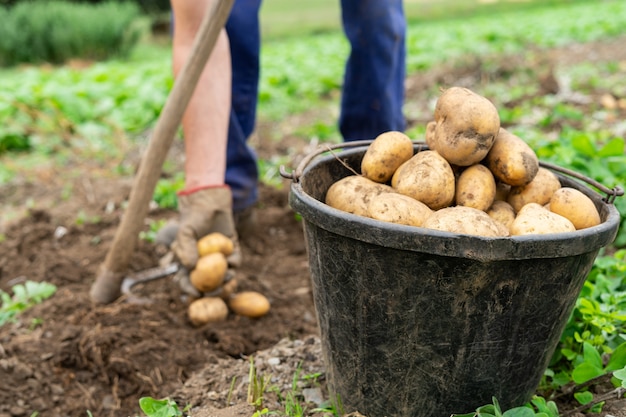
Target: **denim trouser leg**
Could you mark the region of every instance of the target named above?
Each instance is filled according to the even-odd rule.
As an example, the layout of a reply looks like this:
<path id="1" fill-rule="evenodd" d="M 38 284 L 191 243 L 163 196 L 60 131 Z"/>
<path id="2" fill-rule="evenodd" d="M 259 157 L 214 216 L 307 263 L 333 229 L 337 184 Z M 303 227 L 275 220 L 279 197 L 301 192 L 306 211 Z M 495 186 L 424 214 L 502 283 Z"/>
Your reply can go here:
<path id="1" fill-rule="evenodd" d="M 229 128 L 227 154 L 226 182 L 231 188 L 233 196 L 233 208 L 235 212 L 243 210 L 256 202 L 258 197 L 258 172 L 256 155 L 247 143 L 248 138 L 254 130 L 255 124 L 259 77 L 260 39 L 259 11 L 262 0 L 236 0 L 226 25 L 230 43 L 233 75 L 232 84 L 232 105 Z"/>
<path id="2" fill-rule="evenodd" d="M 406 25 L 402 0 L 341 0 L 344 31 L 351 45 L 351 52 L 346 65 L 339 123 L 339 128 L 345 140 L 373 139 L 380 133 L 390 130 L 404 131 L 405 121 L 402 111 L 404 98 L 405 60 L 405 43 Z"/>

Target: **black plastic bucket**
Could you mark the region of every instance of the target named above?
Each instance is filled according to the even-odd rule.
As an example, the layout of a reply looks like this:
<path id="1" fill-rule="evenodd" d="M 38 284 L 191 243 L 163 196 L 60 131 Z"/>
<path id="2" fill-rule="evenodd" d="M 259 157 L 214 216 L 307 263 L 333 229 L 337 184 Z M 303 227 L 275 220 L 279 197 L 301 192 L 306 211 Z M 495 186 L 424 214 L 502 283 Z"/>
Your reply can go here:
<path id="1" fill-rule="evenodd" d="M 450 417 L 451 413 L 469 413 L 496 397 L 504 409 L 524 404 L 532 397 L 552 356 L 585 280 L 600 249 L 614 241 L 621 217 L 614 206 L 597 193 L 566 176 L 556 173 L 563 184 L 579 189 L 593 199 L 604 221 L 599 226 L 571 233 L 493 239 L 462 235 L 388 223 L 346 213 L 323 204 L 326 191 L 333 182 L 352 173 L 345 165 L 358 169 L 366 147 L 360 146 L 330 155 L 310 154 L 294 173 L 282 175 L 291 179 L 290 206 L 302 216 L 309 258 L 314 300 L 318 319 L 331 398 L 347 413 L 357 411 L 368 417 Z"/>

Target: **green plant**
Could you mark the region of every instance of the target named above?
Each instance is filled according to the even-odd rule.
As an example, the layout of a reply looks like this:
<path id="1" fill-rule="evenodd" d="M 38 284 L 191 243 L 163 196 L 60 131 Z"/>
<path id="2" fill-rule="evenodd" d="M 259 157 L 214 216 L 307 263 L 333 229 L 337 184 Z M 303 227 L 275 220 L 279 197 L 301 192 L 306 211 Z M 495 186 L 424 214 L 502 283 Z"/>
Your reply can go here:
<path id="1" fill-rule="evenodd" d="M 558 409 L 555 403 L 551 401 L 547 401 L 543 398 L 538 396 L 534 396 L 529 403 L 523 406 L 514 408 L 504 411 L 502 410 L 498 401 L 494 396 L 492 399 L 492 404 L 489 404 L 478 407 L 475 412 L 466 414 L 455 414 L 456 417 L 559 417 Z"/>
<path id="2" fill-rule="evenodd" d="M 139 238 L 150 243 L 154 243 L 155 242 L 158 231 L 167 223 L 167 219 L 163 219 L 155 220 L 149 219 L 148 221 L 149 225 L 149 229 L 146 231 L 140 231 Z"/>
<path id="3" fill-rule="evenodd" d="M 256 411 L 259 411 L 263 409 L 264 396 L 270 379 L 268 376 L 261 376 L 257 375 L 257 370 L 255 365 L 253 356 L 250 356 L 250 362 L 248 382 L 247 402 L 255 407 Z"/>
<path id="4" fill-rule="evenodd" d="M 189 410 L 192 406 L 188 405 L 181 411 L 176 402 L 168 398 L 160 399 L 155 399 L 151 397 L 142 397 L 139 401 L 140 409 L 149 417 L 179 417 L 184 415 L 183 413 Z"/>
<path id="5" fill-rule="evenodd" d="M 100 60 L 118 56 L 127 56 L 139 39 L 140 30 L 134 23 L 139 16 L 140 9 L 133 3 L 107 1 L 97 5 L 77 4 L 59 0 L 42 2 L 26 2 L 20 3 L 9 9 L 3 9 L 1 15 L 3 24 L 0 28 L 0 65 L 9 66 L 21 63 L 62 63 L 73 58 Z"/>
<path id="6" fill-rule="evenodd" d="M 13 296 L 1 290 L 0 291 L 0 299 L 2 303 L 0 306 L 0 326 L 15 320 L 16 316 L 22 312 L 50 297 L 56 292 L 56 286 L 50 283 L 42 282 L 27 281 L 23 284 L 15 284 L 11 289 Z"/>
<path id="7" fill-rule="evenodd" d="M 157 203 L 159 207 L 169 209 L 177 209 L 177 191 L 183 189 L 184 185 L 184 176 L 182 172 L 179 172 L 174 174 L 172 178 L 165 178 L 158 181 L 154 191 L 153 200 Z"/>

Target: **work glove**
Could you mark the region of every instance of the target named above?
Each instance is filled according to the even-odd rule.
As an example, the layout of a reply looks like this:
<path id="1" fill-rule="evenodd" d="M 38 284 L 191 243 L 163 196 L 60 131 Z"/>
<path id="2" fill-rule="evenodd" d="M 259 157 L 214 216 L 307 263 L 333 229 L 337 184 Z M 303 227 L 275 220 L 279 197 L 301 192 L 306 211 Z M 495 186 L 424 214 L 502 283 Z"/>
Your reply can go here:
<path id="1" fill-rule="evenodd" d="M 179 272 L 175 278 L 182 290 L 192 295 L 197 296 L 201 294 L 189 283 L 188 272 L 194 269 L 199 257 L 197 243 L 200 238 L 214 232 L 219 232 L 231 239 L 234 245 L 234 253 L 228 257 L 229 268 L 238 268 L 241 263 L 241 253 L 232 212 L 232 197 L 230 189 L 226 186 L 217 186 L 182 192 L 178 193 L 178 204 L 180 216 L 179 226 L 175 239 L 171 245 L 171 249 L 183 268 Z"/>

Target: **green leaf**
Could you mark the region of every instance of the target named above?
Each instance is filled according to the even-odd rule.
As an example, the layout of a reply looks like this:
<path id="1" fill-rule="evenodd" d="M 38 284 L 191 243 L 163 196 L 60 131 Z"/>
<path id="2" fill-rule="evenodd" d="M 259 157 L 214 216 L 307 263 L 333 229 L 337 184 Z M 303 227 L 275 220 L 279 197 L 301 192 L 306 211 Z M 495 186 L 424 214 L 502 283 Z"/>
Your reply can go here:
<path id="1" fill-rule="evenodd" d="M 175 402 L 167 398 L 159 400 L 151 397 L 142 397 L 139 401 L 139 405 L 143 412 L 149 417 L 177 417 L 182 415 Z"/>
<path id="2" fill-rule="evenodd" d="M 593 395 L 590 391 L 586 391 L 584 392 L 578 392 L 574 393 L 574 396 L 577 401 L 582 405 L 584 405 L 588 404 L 593 401 Z"/>
<path id="3" fill-rule="evenodd" d="M 591 363 L 587 362 L 584 362 L 579 365 L 575 367 L 572 373 L 572 377 L 573 381 L 579 384 L 583 383 L 604 374 L 604 370 L 595 366 Z"/>
<path id="4" fill-rule="evenodd" d="M 576 134 L 572 139 L 572 145 L 574 149 L 575 149 L 583 155 L 592 157 L 596 155 L 596 150 L 594 145 L 588 135 L 582 134 Z"/>
<path id="5" fill-rule="evenodd" d="M 503 417 L 533 417 L 535 416 L 535 412 L 531 409 L 527 407 L 516 407 L 508 410 L 503 413 Z"/>
<path id="6" fill-rule="evenodd" d="M 608 373 L 626 367 L 626 341 L 617 347 L 612 353 L 607 365 L 605 369 Z"/>
<path id="7" fill-rule="evenodd" d="M 620 138 L 615 138 L 606 143 L 597 153 L 598 157 L 621 156 L 624 154 L 624 150 L 625 146 L 624 139 Z"/>
<path id="8" fill-rule="evenodd" d="M 624 369 L 618 370 L 613 373 L 613 376 L 621 381 L 621 386 L 624 388 L 626 388 L 626 366 Z"/>
<path id="9" fill-rule="evenodd" d="M 583 343 L 583 356 L 585 361 L 596 367 L 601 369 L 603 365 L 601 355 L 594 346 L 587 342 Z"/>

